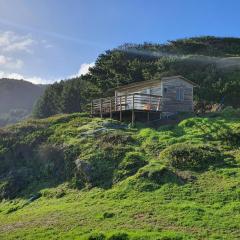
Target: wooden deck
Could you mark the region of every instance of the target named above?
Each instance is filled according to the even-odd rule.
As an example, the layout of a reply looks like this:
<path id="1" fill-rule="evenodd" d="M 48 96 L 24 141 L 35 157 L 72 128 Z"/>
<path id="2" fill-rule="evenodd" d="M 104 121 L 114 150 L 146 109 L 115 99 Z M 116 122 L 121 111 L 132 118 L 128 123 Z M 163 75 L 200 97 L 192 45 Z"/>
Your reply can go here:
<path id="1" fill-rule="evenodd" d="M 138 93 L 130 94 L 125 95 L 106 98 L 95 99 L 91 103 L 91 115 L 93 116 L 108 117 L 112 118 L 114 116 L 119 116 L 119 120 L 122 121 L 123 119 L 123 113 L 131 113 L 131 121 L 133 125 L 135 121 L 135 113 L 140 112 L 147 114 L 147 120 L 150 121 L 150 114 L 152 113 L 156 114 L 157 113 L 161 113 L 162 105 L 162 97 L 160 96 L 148 94 Z"/>

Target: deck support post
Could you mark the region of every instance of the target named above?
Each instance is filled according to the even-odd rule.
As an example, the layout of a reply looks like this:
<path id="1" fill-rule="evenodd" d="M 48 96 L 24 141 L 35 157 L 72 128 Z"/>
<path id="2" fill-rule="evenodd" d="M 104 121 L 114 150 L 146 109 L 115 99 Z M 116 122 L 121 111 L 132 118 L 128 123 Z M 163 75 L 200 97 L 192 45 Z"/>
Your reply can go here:
<path id="1" fill-rule="evenodd" d="M 120 122 L 122 122 L 122 96 L 120 96 Z"/>
<path id="2" fill-rule="evenodd" d="M 100 99 L 100 117 L 103 118 L 102 107 L 102 99 Z"/>
<path id="3" fill-rule="evenodd" d="M 151 94 L 149 94 L 149 104 L 147 116 L 147 121 L 149 124 L 150 120 L 150 114 L 152 102 L 151 101 Z"/>
<path id="4" fill-rule="evenodd" d="M 150 120 L 150 111 L 148 109 L 147 116 L 147 121 L 149 124 Z"/>
<path id="5" fill-rule="evenodd" d="M 132 100 L 132 127 L 134 127 L 135 123 L 135 111 L 134 113 L 135 106 L 134 102 L 135 100 L 134 95 L 133 93 Z"/>

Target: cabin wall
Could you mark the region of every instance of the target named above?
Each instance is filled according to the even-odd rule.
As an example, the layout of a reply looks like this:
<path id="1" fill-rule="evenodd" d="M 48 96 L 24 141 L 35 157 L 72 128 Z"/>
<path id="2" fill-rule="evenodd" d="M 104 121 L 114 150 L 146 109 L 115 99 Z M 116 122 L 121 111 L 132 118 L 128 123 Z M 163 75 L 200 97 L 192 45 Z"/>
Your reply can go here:
<path id="1" fill-rule="evenodd" d="M 167 112 L 189 112 L 193 111 L 193 85 L 181 79 L 175 78 L 177 79 L 173 79 L 167 80 L 162 82 L 163 92 L 163 96 L 162 111 Z M 179 99 L 180 94 L 181 95 L 181 99 Z M 179 93 L 182 91 L 182 94 Z"/>
<path id="2" fill-rule="evenodd" d="M 135 93 L 149 94 L 153 95 L 162 96 L 161 101 L 161 111 L 164 112 L 174 113 L 177 112 L 189 112 L 193 111 L 193 85 L 190 83 L 180 78 L 176 77 L 177 78 L 165 79 L 163 77 L 162 81 L 151 83 L 142 84 L 141 86 L 136 86 L 126 87 L 120 90 L 116 90 L 115 97 L 122 96 L 121 101 L 123 107 L 122 110 L 132 109 L 133 104 L 132 97 L 128 96 L 129 97 L 124 97 L 124 96 Z M 140 110 L 146 110 L 148 106 L 144 106 L 148 104 L 141 104 L 144 102 L 146 103 L 149 98 L 148 96 L 135 96 L 139 98 L 135 104 L 134 103 L 134 108 Z M 181 97 L 179 100 L 179 93 L 180 93 Z M 115 103 L 118 105 L 121 103 Z"/>

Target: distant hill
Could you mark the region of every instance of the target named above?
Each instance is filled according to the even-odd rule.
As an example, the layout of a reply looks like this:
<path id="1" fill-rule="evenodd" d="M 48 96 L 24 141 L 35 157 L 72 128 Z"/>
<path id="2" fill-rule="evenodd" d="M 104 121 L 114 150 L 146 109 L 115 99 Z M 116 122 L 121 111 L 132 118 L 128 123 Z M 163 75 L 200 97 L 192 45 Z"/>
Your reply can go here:
<path id="1" fill-rule="evenodd" d="M 0 80 L 0 126 L 4 126 L 4 125 L 17 122 L 22 119 L 26 117 L 31 113 L 33 106 L 36 101 L 43 93 L 45 89 L 46 85 L 37 85 L 23 80 L 19 80 L 9 79 L 4 78 Z"/>

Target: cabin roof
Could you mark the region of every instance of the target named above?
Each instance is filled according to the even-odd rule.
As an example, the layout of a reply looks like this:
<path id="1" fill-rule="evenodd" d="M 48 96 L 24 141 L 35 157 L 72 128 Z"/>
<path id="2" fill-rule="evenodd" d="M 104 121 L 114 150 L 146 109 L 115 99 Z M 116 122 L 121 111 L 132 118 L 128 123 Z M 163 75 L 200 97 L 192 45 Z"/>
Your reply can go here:
<path id="1" fill-rule="evenodd" d="M 198 85 L 190 80 L 187 79 L 182 76 L 179 75 L 177 76 L 164 77 L 158 80 L 154 80 L 142 81 L 134 83 L 127 84 L 116 88 L 114 90 L 118 91 L 119 90 L 124 90 L 134 87 L 140 87 L 153 85 L 162 81 L 167 81 L 173 79 L 179 78 L 191 84 L 192 85 L 194 86 L 192 87 L 197 87 Z"/>
<path id="2" fill-rule="evenodd" d="M 160 80 L 163 80 L 161 81 L 168 80 L 179 78 L 187 82 L 192 85 L 194 86 L 192 87 L 198 87 L 199 85 L 188 79 L 180 75 L 175 75 L 177 76 L 164 77 Z"/>

